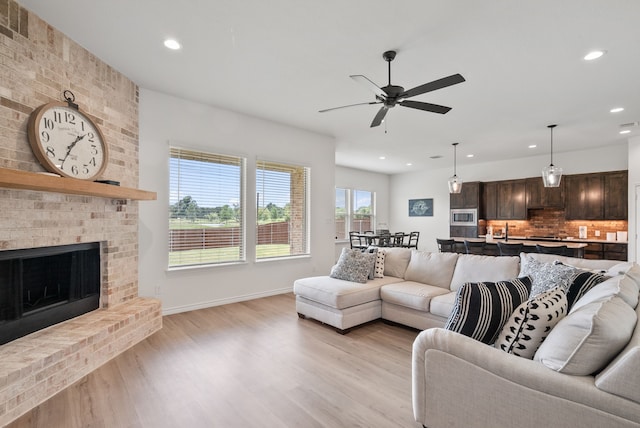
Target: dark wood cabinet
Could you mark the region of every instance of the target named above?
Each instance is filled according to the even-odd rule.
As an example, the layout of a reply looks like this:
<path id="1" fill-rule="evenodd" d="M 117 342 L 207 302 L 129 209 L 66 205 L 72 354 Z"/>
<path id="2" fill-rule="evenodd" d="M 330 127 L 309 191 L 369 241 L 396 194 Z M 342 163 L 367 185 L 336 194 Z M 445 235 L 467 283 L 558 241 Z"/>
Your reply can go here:
<path id="1" fill-rule="evenodd" d="M 479 213 L 480 218 L 487 220 L 493 220 L 497 219 L 497 182 L 487 182 L 483 184 L 482 200 L 483 202 L 483 210 Z"/>
<path id="2" fill-rule="evenodd" d="M 478 228 L 471 226 L 450 226 L 450 237 L 467 238 L 478 238 Z"/>
<path id="3" fill-rule="evenodd" d="M 559 187 L 553 188 L 546 188 L 541 177 L 534 177 L 526 179 L 526 205 L 527 209 L 533 209 L 556 208 L 560 209 L 564 208 L 564 188 L 565 180 L 561 180 Z"/>
<path id="4" fill-rule="evenodd" d="M 481 186 L 482 183 L 478 182 L 466 182 L 463 183 L 461 192 L 457 194 L 450 194 L 450 208 L 454 209 L 480 208 Z"/>
<path id="5" fill-rule="evenodd" d="M 577 174 L 564 177 L 566 198 L 565 199 L 565 218 L 568 220 L 602 220 L 604 217 L 603 200 L 604 192 L 604 182 L 602 174 Z"/>
<path id="6" fill-rule="evenodd" d="M 616 260 L 627 261 L 627 245 L 623 244 L 610 244 L 606 243 L 608 244 L 603 244 L 603 258 L 609 260 Z"/>
<path id="7" fill-rule="evenodd" d="M 521 179 L 519 180 L 509 180 L 497 182 L 497 219 L 502 220 L 526 220 L 527 216 L 526 197 L 526 180 Z"/>
<path id="8" fill-rule="evenodd" d="M 604 174 L 604 220 L 626 220 L 628 216 L 628 171 L 618 171 Z"/>

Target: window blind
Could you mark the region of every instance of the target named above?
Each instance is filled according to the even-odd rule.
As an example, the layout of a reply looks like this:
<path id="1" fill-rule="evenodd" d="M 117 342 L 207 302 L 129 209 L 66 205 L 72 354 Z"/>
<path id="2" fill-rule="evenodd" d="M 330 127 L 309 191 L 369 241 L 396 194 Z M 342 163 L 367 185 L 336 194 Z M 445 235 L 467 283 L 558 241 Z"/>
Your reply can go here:
<path id="1" fill-rule="evenodd" d="M 309 231 L 307 207 L 308 191 L 309 169 L 301 166 L 258 160 L 256 167 L 256 224 L 257 229 L 256 238 L 256 259 L 294 256 L 309 254 Z"/>
<path id="2" fill-rule="evenodd" d="M 236 262 L 245 260 L 245 243 L 243 214 L 245 162 L 243 158 L 170 147 L 170 190 L 169 225 L 169 267 Z"/>

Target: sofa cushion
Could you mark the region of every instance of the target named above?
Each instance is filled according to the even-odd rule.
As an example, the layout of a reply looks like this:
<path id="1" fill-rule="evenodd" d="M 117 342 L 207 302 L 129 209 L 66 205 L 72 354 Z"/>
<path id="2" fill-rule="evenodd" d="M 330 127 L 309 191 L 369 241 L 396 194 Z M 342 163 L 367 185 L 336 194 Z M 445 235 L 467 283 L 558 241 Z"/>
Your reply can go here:
<path id="1" fill-rule="evenodd" d="M 385 252 L 384 275 L 399 278 L 403 278 L 411 257 L 411 250 L 406 248 L 385 248 Z"/>
<path id="2" fill-rule="evenodd" d="M 445 328 L 468 336 L 487 344 L 492 344 L 516 307 L 528 298 L 531 286 L 531 281 L 529 277 L 515 278 L 510 281 L 467 283 L 463 284 L 457 291 L 455 305 L 447 321 Z"/>
<path id="3" fill-rule="evenodd" d="M 553 328 L 534 356 L 535 360 L 556 371 L 572 375 L 590 375 L 604 368 L 625 346 L 629 341 L 636 325 L 637 317 L 636 312 L 619 297 L 614 296 L 604 300 L 600 300 L 592 302 L 574 309 Z"/>
<path id="4" fill-rule="evenodd" d="M 426 312 L 430 310 L 430 302 L 433 297 L 450 293 L 449 290 L 434 286 L 412 281 L 404 281 L 404 282 L 386 285 L 381 288 L 381 298 L 386 302 Z"/>
<path id="5" fill-rule="evenodd" d="M 526 261 L 532 259 L 544 263 L 552 263 L 559 261 L 566 265 L 585 270 L 605 271 L 614 266 L 621 263 L 619 262 L 621 261 L 607 260 L 587 259 L 562 256 L 550 254 L 538 253 L 520 253 L 521 261 L 521 265 L 526 264 Z"/>
<path id="6" fill-rule="evenodd" d="M 610 278 L 600 283 L 588 291 L 570 307 L 571 311 L 579 309 L 580 307 L 596 301 L 608 299 L 613 296 L 619 297 L 624 301 L 632 308 L 637 307 L 639 296 L 639 290 L 637 284 L 627 275 Z"/>
<path id="7" fill-rule="evenodd" d="M 360 250 L 354 249 L 343 248 L 339 259 L 336 265 L 331 270 L 330 277 L 343 280 L 361 283 L 366 283 L 375 263 L 375 253 L 361 252 Z"/>
<path id="8" fill-rule="evenodd" d="M 594 287 L 607 279 L 608 277 L 600 273 L 596 273 L 588 271 L 583 271 L 576 274 L 571 278 L 571 282 L 568 288 L 567 292 L 568 308 L 571 309 L 575 302 L 579 300 L 585 294 Z"/>
<path id="9" fill-rule="evenodd" d="M 568 303 L 567 294 L 561 286 L 557 286 L 524 302 L 518 306 L 502 329 L 496 341 L 495 346 L 504 351 L 525 358 L 532 359 L 541 344 L 552 329 L 568 313 Z"/>
<path id="10" fill-rule="evenodd" d="M 638 403 L 640 403 L 640 370 L 640 330 L 637 323 L 636 328 L 631 339 L 627 345 L 605 369 L 596 376 L 595 383 L 596 387 L 604 391 L 620 396 Z M 636 314 L 637 316 L 639 311 L 637 307 Z"/>
<path id="11" fill-rule="evenodd" d="M 501 257 L 464 254 L 459 255 L 451 281 L 450 288 L 453 291 L 457 291 L 460 286 L 467 282 L 493 282 L 507 280 L 518 277 L 520 260 L 517 256 L 513 257 Z"/>
<path id="12" fill-rule="evenodd" d="M 449 291 L 451 292 L 445 294 L 432 297 L 429 310 L 431 314 L 446 318 L 448 318 L 453 310 L 455 305 L 456 297 L 457 292 L 453 292 Z"/>
<path id="13" fill-rule="evenodd" d="M 458 257 L 458 253 L 437 253 L 422 251 L 412 250 L 411 255 L 411 259 L 404 275 L 404 280 L 418 282 L 442 288 L 449 290 L 454 270 Z"/>
<path id="14" fill-rule="evenodd" d="M 403 280 L 397 278 L 387 277 L 380 279 L 371 280 L 364 284 L 338 279 L 332 278 L 328 276 L 316 276 L 299 279 L 294 282 L 294 294 L 304 297 L 309 300 L 338 309 L 343 309 L 376 300 L 380 300 L 380 289 L 382 285 Z"/>
<path id="15" fill-rule="evenodd" d="M 531 295 L 532 297 L 556 286 L 560 285 L 566 290 L 571 282 L 571 278 L 576 274 L 582 272 L 577 268 L 559 263 L 551 262 L 547 263 L 539 261 L 527 254 L 521 253 L 521 263 L 520 276 L 530 276 L 532 280 Z"/>

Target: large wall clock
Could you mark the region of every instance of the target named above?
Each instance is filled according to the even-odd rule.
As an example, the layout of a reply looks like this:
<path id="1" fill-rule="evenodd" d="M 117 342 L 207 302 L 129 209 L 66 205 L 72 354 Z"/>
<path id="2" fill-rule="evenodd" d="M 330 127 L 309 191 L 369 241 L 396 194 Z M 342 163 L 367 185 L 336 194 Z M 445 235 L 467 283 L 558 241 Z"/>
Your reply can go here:
<path id="1" fill-rule="evenodd" d="M 67 177 L 86 180 L 96 180 L 104 171 L 108 162 L 108 148 L 101 130 L 89 116 L 78 110 L 75 104 L 68 98 L 68 102 L 53 102 L 42 105 L 32 112 L 28 124 L 28 138 L 32 149 L 39 162 L 49 171 Z"/>

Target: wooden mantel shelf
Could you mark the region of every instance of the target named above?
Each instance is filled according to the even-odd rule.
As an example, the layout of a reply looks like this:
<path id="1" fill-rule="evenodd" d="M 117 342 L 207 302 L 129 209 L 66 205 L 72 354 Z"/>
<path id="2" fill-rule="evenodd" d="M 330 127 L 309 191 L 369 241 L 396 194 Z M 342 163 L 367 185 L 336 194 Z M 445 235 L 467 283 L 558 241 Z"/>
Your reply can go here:
<path id="1" fill-rule="evenodd" d="M 157 196 L 156 192 L 124 187 L 69 178 L 12 169 L 0 168 L 0 187 L 20 189 L 52 192 L 118 199 L 145 200 L 156 200 Z"/>

